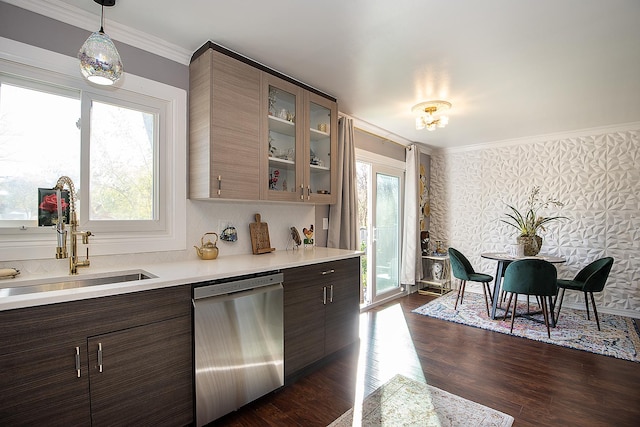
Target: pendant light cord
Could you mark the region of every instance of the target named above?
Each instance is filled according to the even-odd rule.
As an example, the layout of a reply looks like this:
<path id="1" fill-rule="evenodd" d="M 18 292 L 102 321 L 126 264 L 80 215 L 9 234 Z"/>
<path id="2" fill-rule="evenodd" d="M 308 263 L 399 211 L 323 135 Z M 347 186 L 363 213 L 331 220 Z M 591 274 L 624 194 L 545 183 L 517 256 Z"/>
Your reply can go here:
<path id="1" fill-rule="evenodd" d="M 104 24 L 104 2 L 102 2 L 101 7 L 101 22 L 100 33 L 104 34 L 103 26 Z"/>

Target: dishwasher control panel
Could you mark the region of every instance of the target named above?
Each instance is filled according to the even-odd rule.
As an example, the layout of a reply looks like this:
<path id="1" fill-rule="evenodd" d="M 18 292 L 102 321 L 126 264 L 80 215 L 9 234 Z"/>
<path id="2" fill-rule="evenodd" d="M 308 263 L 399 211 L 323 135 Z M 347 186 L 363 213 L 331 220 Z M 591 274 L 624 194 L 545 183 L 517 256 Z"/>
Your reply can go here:
<path id="1" fill-rule="evenodd" d="M 193 294 L 193 300 L 234 293 L 270 285 L 279 284 L 283 282 L 283 273 L 272 273 L 274 274 L 246 277 L 231 278 L 223 281 L 218 281 L 206 282 L 194 285 Z"/>

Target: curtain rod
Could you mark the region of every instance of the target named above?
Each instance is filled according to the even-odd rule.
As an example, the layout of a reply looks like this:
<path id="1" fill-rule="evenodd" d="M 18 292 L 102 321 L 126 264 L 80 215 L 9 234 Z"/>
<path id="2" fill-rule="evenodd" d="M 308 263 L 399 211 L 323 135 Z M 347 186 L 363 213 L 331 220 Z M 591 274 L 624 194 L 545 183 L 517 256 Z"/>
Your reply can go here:
<path id="1" fill-rule="evenodd" d="M 385 138 L 372 132 L 366 130 L 356 126 L 354 126 L 354 129 L 359 131 L 370 135 L 383 140 L 383 142 L 386 141 L 402 147 L 406 149 L 409 148 L 410 150 L 410 146 L 402 144 L 387 138 Z"/>

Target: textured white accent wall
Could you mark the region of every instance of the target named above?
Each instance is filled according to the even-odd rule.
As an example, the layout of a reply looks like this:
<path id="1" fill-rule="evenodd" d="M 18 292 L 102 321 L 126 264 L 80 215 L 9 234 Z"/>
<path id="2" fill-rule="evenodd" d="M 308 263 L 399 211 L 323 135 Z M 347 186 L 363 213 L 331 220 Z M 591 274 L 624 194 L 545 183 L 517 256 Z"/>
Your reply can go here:
<path id="1" fill-rule="evenodd" d="M 582 137 L 579 132 L 566 136 L 538 138 L 485 145 L 464 150 L 439 152 L 432 155 L 431 174 L 431 238 L 444 240 L 467 255 L 477 271 L 495 275 L 495 262 L 480 258 L 482 252 L 504 252 L 507 244 L 515 243 L 516 236 L 510 228 L 499 221 L 505 215 L 507 203 L 523 208 L 532 187 L 539 184 L 543 197 L 554 196 L 567 204 L 559 211 L 546 211 L 547 215 L 560 214 L 570 218 L 560 223 L 552 223 L 543 235 L 544 240 L 541 252 L 565 257 L 568 263 L 558 266 L 558 277 L 572 278 L 587 263 L 604 256 L 612 256 L 615 261 L 604 292 L 596 295 L 597 310 L 640 318 L 640 123 L 614 129 L 585 131 Z M 568 291 L 563 304 L 584 309 L 584 300 L 581 293 Z"/>

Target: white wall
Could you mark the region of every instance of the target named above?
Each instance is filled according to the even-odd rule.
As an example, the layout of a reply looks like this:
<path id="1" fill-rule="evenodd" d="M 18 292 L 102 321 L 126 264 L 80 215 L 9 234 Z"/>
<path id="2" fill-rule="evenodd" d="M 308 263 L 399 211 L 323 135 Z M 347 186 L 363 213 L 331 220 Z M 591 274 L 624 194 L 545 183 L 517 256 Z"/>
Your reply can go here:
<path id="1" fill-rule="evenodd" d="M 81 274 L 87 274 L 98 269 L 109 269 L 114 271 L 133 268 L 146 264 L 198 259 L 194 246 L 199 246 L 204 233 L 212 231 L 219 234 L 222 230 L 221 223 L 232 222 L 238 232 L 238 242 L 226 242 L 218 241 L 219 259 L 205 262 L 224 262 L 223 256 L 252 253 L 249 229 L 249 223 L 255 221 L 254 214 L 259 212 L 263 221 L 268 224 L 271 245 L 278 250 L 286 250 L 289 243 L 289 231 L 291 226 L 296 226 L 300 232 L 315 221 L 315 209 L 313 205 L 297 204 L 213 201 L 187 201 L 187 220 L 186 251 L 153 252 L 147 253 L 126 253 L 110 256 L 91 256 L 91 244 L 89 246 L 91 265 L 88 269 L 82 269 Z M 2 261 L 2 266 L 17 268 L 25 273 L 47 273 L 64 276 L 68 274 L 68 259 L 55 260 L 56 235 L 52 229 L 51 238 L 51 258 L 42 260 Z M 205 241 L 209 239 L 214 240 L 215 236 L 206 236 Z M 270 256 L 266 254 L 256 256 Z"/>
<path id="2" fill-rule="evenodd" d="M 543 195 L 554 196 L 567 204 L 560 212 L 571 219 L 551 225 L 543 236 L 542 252 L 566 257 L 567 263 L 558 267 L 558 277 L 571 278 L 587 263 L 603 256 L 612 256 L 615 260 L 605 291 L 595 297 L 599 311 L 626 315 L 640 318 L 640 122 L 613 128 L 587 130 L 570 134 L 536 137 L 439 152 L 432 155 L 431 184 L 431 238 L 444 240 L 467 255 L 477 270 L 495 275 L 495 262 L 481 259 L 480 253 L 491 251 L 504 251 L 507 244 L 515 243 L 515 234 L 499 221 L 506 212 L 505 202 L 523 207 L 533 185 L 541 185 Z M 580 292 L 567 292 L 563 305 L 584 308 L 584 301 Z"/>

